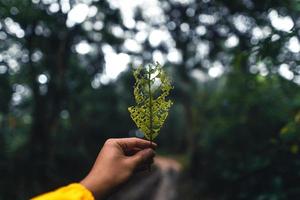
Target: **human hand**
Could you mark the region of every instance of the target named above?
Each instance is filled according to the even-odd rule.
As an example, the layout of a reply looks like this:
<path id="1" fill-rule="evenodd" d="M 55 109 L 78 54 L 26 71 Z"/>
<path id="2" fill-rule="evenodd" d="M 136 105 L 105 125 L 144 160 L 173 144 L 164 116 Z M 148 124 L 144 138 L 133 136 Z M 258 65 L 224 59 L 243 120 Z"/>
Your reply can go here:
<path id="1" fill-rule="evenodd" d="M 153 163 L 153 159 L 155 155 L 154 149 L 157 145 L 148 141 L 142 139 L 136 138 L 124 138 L 120 139 L 108 139 L 105 143 L 100 152 L 92 168 L 89 173 L 80 183 L 92 192 L 95 197 L 101 199 L 108 195 L 110 192 L 118 186 L 127 181 L 132 174 L 137 171 L 147 169 L 149 165 Z"/>

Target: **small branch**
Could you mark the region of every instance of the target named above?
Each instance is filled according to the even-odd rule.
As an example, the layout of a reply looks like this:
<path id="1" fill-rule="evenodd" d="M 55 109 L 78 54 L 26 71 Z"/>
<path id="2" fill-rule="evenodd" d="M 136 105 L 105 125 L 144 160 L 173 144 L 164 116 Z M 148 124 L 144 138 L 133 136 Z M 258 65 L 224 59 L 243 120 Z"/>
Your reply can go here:
<path id="1" fill-rule="evenodd" d="M 148 84 L 149 100 L 149 104 L 150 120 L 150 127 L 149 125 L 150 129 L 150 147 L 152 146 L 152 142 L 153 128 L 153 118 L 152 103 L 152 99 L 151 84 L 151 70 L 149 65 L 148 74 Z M 149 164 L 149 173 L 151 170 L 151 164 Z"/>
<path id="2" fill-rule="evenodd" d="M 148 74 L 148 84 L 149 100 L 149 105 L 150 121 L 150 144 L 152 144 L 153 127 L 153 118 L 152 103 L 152 99 L 151 84 L 151 72 L 150 67 L 149 65 Z"/>

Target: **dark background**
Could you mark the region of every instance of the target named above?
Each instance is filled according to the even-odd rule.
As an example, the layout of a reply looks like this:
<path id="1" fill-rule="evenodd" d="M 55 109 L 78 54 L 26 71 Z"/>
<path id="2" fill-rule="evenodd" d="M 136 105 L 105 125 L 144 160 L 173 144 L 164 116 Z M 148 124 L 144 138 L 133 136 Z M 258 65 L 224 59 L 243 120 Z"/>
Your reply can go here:
<path id="1" fill-rule="evenodd" d="M 300 3 L 295 0 L 210 0 L 195 1 L 165 0 L 156 2 L 158 15 L 151 17 L 146 13 L 150 9 L 139 4 L 134 10 L 133 21 L 126 21 L 116 1 L 94 0 L 79 1 L 73 0 L 0 0 L 0 200 L 27 199 L 37 194 L 81 179 L 87 173 L 104 141 L 111 137 L 129 137 L 136 128 L 126 108 L 134 103 L 132 88 L 134 82 L 129 66 L 117 78 L 108 79 L 105 75 L 110 62 L 114 60 L 115 68 L 120 68 L 125 57 L 127 66 L 160 61 L 171 76 L 175 88 L 170 96 L 174 103 L 165 125 L 157 139 L 159 146 L 158 153 L 178 160 L 183 166 L 177 198 L 189 200 L 204 199 L 232 200 L 236 199 L 275 200 L 298 199 L 300 195 L 300 159 L 299 155 L 300 129 L 300 68 L 299 19 Z M 72 10 L 79 3 L 82 9 L 90 8 L 90 14 L 78 23 L 68 21 Z"/>

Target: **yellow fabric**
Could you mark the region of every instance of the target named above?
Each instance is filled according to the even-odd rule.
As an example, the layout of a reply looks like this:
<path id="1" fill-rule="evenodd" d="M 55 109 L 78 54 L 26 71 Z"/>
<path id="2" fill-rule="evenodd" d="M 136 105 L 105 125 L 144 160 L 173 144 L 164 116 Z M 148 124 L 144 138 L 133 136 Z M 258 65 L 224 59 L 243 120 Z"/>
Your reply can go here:
<path id="1" fill-rule="evenodd" d="M 83 186 L 82 185 L 77 183 L 74 183 L 67 186 L 63 187 L 62 187 L 54 191 L 43 194 L 32 199 L 30 200 L 94 200 L 92 193 Z"/>

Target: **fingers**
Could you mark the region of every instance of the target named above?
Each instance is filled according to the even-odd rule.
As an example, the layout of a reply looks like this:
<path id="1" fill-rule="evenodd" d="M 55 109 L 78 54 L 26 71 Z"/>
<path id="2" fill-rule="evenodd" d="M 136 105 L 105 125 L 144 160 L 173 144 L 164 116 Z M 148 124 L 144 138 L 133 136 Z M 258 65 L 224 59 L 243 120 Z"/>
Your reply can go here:
<path id="1" fill-rule="evenodd" d="M 133 168 L 139 168 L 137 167 L 142 166 L 148 163 L 148 164 L 152 162 L 153 162 L 153 157 L 154 159 L 155 154 L 154 150 L 150 148 L 149 148 L 142 150 L 138 152 L 134 155 L 128 158 L 130 165 L 132 165 Z"/>
<path id="2" fill-rule="evenodd" d="M 157 144 L 143 139 L 137 138 L 123 138 L 119 139 L 116 139 L 116 141 L 122 148 L 122 149 L 126 150 L 130 150 L 136 148 L 144 149 L 146 148 L 150 148 L 155 149 L 157 146 Z"/>
<path id="3" fill-rule="evenodd" d="M 135 169 L 135 172 L 139 172 L 147 170 L 149 170 L 149 169 L 154 162 L 154 161 L 153 157 L 152 159 L 144 163 L 139 166 L 138 165 Z"/>
<path id="4" fill-rule="evenodd" d="M 134 148 L 132 149 L 126 149 L 124 152 L 126 156 L 131 156 L 144 149 L 138 148 Z"/>

